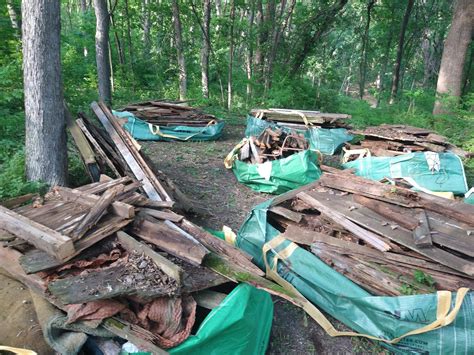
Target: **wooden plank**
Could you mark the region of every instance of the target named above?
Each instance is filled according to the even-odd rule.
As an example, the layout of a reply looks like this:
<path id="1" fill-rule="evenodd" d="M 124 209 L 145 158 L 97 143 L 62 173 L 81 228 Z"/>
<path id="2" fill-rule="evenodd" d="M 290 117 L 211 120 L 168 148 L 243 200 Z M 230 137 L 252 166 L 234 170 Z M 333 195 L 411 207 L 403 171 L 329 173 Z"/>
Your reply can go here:
<path id="1" fill-rule="evenodd" d="M 100 157 L 106 164 L 109 167 L 116 177 L 120 177 L 121 175 L 115 166 L 109 158 L 105 153 L 102 148 L 94 137 L 90 132 L 85 125 L 83 120 L 80 118 L 75 120 L 77 124 L 89 141 L 93 146 L 95 150 Z"/>
<path id="2" fill-rule="evenodd" d="M 303 216 L 301 213 L 295 212 L 283 207 L 279 206 L 274 206 L 269 209 L 270 212 L 274 213 L 294 222 L 299 223 L 301 222 Z"/>
<path id="3" fill-rule="evenodd" d="M 326 203 L 321 200 L 311 192 L 302 192 L 297 195 L 300 199 L 314 207 L 322 214 L 336 223 L 339 224 L 349 231 L 375 248 L 381 251 L 386 251 L 390 250 L 390 246 L 379 238 L 377 235 L 360 227 L 356 224 L 347 219 L 344 215 L 340 213 L 335 211 Z"/>
<path id="4" fill-rule="evenodd" d="M 132 138 L 128 132 L 124 130 L 122 126 L 118 123 L 106 105 L 100 101 L 99 106 L 108 121 L 113 127 L 115 131 L 120 137 L 123 142 L 126 146 L 133 157 L 152 185 L 155 189 L 160 195 L 160 200 L 172 200 L 171 198 L 158 180 L 154 173 L 149 166 L 145 161 L 137 148 L 137 142 Z"/>
<path id="5" fill-rule="evenodd" d="M 3 229 L 24 240 L 32 244 L 39 249 L 62 260 L 71 256 L 75 251 L 73 241 L 69 238 L 28 218 L 21 215 L 2 206 L 0 206 L 0 229 Z"/>
<path id="6" fill-rule="evenodd" d="M 159 248 L 179 258 L 181 258 L 195 265 L 200 265 L 205 257 L 209 252 L 206 248 L 184 237 L 178 232 L 165 225 L 164 223 L 157 220 L 153 221 L 148 218 L 136 218 L 133 227 L 133 233 L 139 237 L 155 245 Z"/>
<path id="7" fill-rule="evenodd" d="M 117 179 L 111 179 L 110 181 L 104 182 L 98 182 L 91 184 L 81 186 L 76 188 L 76 190 L 82 191 L 87 193 L 90 194 L 99 194 L 103 192 L 112 187 L 122 184 L 126 184 L 132 181 L 136 181 L 131 178 L 127 176 L 126 177 L 122 177 Z"/>
<path id="8" fill-rule="evenodd" d="M 136 251 L 142 253 L 151 258 L 160 269 L 166 274 L 170 277 L 178 282 L 178 284 L 181 284 L 181 277 L 183 270 L 178 266 L 164 257 L 159 254 L 155 252 L 150 248 L 144 244 L 139 242 L 135 239 L 123 231 L 118 231 L 117 236 L 118 240 L 122 246 L 129 251 Z"/>
<path id="9" fill-rule="evenodd" d="M 282 236 L 291 241 L 295 242 L 295 243 L 309 246 L 313 244 L 315 240 L 320 240 L 326 238 L 333 238 L 323 233 L 306 229 L 293 224 L 289 224 L 286 229 Z"/>
<path id="10" fill-rule="evenodd" d="M 420 247 L 432 246 L 433 242 L 431 236 L 431 232 L 430 227 L 426 213 L 424 209 L 416 209 L 418 216 L 419 224 L 413 232 L 414 241 L 417 246 Z"/>
<path id="11" fill-rule="evenodd" d="M 94 226 L 96 225 L 108 208 L 112 203 L 116 197 L 117 194 L 123 191 L 123 185 L 117 185 L 104 192 L 104 193 L 90 210 L 88 214 L 83 218 L 79 224 L 70 234 L 71 238 L 75 240 L 80 239 L 88 231 Z"/>
<path id="12" fill-rule="evenodd" d="M 95 206 L 100 200 L 100 196 L 95 195 L 84 192 L 76 189 L 72 189 L 64 187 L 56 187 L 52 188 L 60 194 L 62 198 L 68 201 L 74 201 L 80 204 L 85 205 L 91 208 Z M 135 215 L 135 208 L 130 205 L 120 201 L 113 201 L 110 207 L 111 212 L 121 217 L 126 218 L 133 218 Z"/>
<path id="13" fill-rule="evenodd" d="M 32 200 L 37 197 L 39 197 L 39 194 L 35 193 L 30 193 L 25 195 L 1 201 L 0 204 L 1 205 L 7 208 L 12 209 L 16 208 Z"/>
<path id="14" fill-rule="evenodd" d="M 222 302 L 227 296 L 227 294 L 210 290 L 204 290 L 192 294 L 193 297 L 197 304 L 202 307 L 211 310 L 219 306 Z"/>
<path id="15" fill-rule="evenodd" d="M 410 230 L 415 230 L 419 223 L 417 219 L 406 213 L 402 213 L 402 208 L 394 205 L 360 195 L 353 195 L 352 197 L 354 201 L 368 208 L 382 216 L 390 220 L 394 221 L 401 226 Z M 407 212 L 410 212 L 411 210 L 406 209 Z"/>
<path id="16" fill-rule="evenodd" d="M 237 265 L 241 268 L 255 275 L 264 276 L 264 272 L 261 270 L 250 261 L 251 257 L 243 251 L 212 235 L 200 227 L 185 219 L 181 222 L 180 227 L 190 233 L 201 243 L 210 250 L 217 253 L 230 262 Z"/>
<path id="17" fill-rule="evenodd" d="M 161 211 L 148 208 L 140 208 L 140 213 L 146 214 L 155 218 L 163 220 L 168 220 L 174 222 L 178 222 L 182 221 L 184 217 L 171 211 Z"/>
<path id="18" fill-rule="evenodd" d="M 160 195 L 136 160 L 123 140 L 119 135 L 114 127 L 105 114 L 96 102 L 91 103 L 91 107 L 110 136 L 123 158 L 126 162 L 136 178 L 138 180 L 142 182 L 144 191 L 150 199 L 159 201 L 162 200 Z"/>

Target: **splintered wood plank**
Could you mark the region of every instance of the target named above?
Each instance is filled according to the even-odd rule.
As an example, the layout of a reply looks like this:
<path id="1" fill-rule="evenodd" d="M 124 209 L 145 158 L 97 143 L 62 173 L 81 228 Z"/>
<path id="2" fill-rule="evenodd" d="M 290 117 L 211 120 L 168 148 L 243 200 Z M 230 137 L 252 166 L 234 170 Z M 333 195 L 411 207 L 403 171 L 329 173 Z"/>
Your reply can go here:
<path id="1" fill-rule="evenodd" d="M 28 202 L 39 196 L 39 194 L 35 193 L 31 193 L 25 195 L 1 201 L 0 204 L 1 205 L 7 208 L 12 209 L 16 208 L 27 202 Z"/>
<path id="2" fill-rule="evenodd" d="M 414 239 L 416 246 L 423 247 L 430 246 L 433 244 L 433 240 L 432 240 L 430 227 L 426 213 L 424 209 L 417 209 L 416 211 L 418 215 L 419 224 L 413 232 Z"/>
<path id="3" fill-rule="evenodd" d="M 171 211 L 161 211 L 148 208 L 140 208 L 140 213 L 146 214 L 155 218 L 163 220 L 168 220 L 172 222 L 178 222 L 182 221 L 184 217 Z"/>
<path id="4" fill-rule="evenodd" d="M 200 265 L 205 257 L 209 252 L 205 247 L 185 237 L 177 231 L 169 227 L 162 222 L 157 220 L 152 221 L 151 218 L 136 218 L 133 227 L 133 233 L 139 237 L 155 245 L 159 248 L 179 258 L 181 258 L 195 265 Z"/>
<path id="5" fill-rule="evenodd" d="M 70 233 L 71 237 L 75 240 L 79 239 L 87 233 L 92 227 L 96 225 L 108 208 L 112 203 L 116 197 L 117 194 L 123 191 L 123 185 L 118 185 L 106 191 L 99 199 L 96 204 L 92 207 L 87 215 L 83 218 L 78 226 Z"/>
<path id="6" fill-rule="evenodd" d="M 111 177 L 109 181 L 101 181 L 86 185 L 81 186 L 76 188 L 75 190 L 77 190 L 85 192 L 89 194 L 99 194 L 112 187 L 115 186 L 122 184 L 126 184 L 132 181 L 136 181 L 131 178 L 131 177 L 126 176 L 116 179 L 111 179 Z M 100 180 L 103 176 L 105 175 L 101 175 Z"/>
<path id="7" fill-rule="evenodd" d="M 160 195 L 151 182 L 133 155 L 130 150 L 119 135 L 116 130 L 103 111 L 96 102 L 91 103 L 91 107 L 96 115 L 115 144 L 120 153 L 134 175 L 138 180 L 142 182 L 144 191 L 150 199 L 160 201 L 163 199 L 160 196 Z"/>
<path id="8" fill-rule="evenodd" d="M 21 259 L 21 264 L 27 273 L 34 273 L 50 269 L 61 265 L 80 254 L 85 250 L 124 227 L 133 221 L 130 219 L 122 219 L 121 217 L 113 216 L 105 216 L 85 237 L 79 240 L 74 243 L 75 251 L 72 255 L 64 260 L 59 260 L 53 256 L 49 255 L 45 252 L 38 250 L 34 250 L 25 254 Z"/>
<path id="9" fill-rule="evenodd" d="M 178 266 L 164 257 L 159 254 L 155 252 L 150 248 L 144 244 L 139 242 L 135 239 L 122 231 L 118 231 L 117 236 L 118 240 L 125 249 L 129 251 L 135 251 L 143 254 L 151 258 L 160 269 L 166 274 L 178 282 L 178 284 L 181 284 L 181 277 L 183 270 Z"/>
<path id="10" fill-rule="evenodd" d="M 282 236 L 285 238 L 298 244 L 306 245 L 311 246 L 314 241 L 319 240 L 326 237 L 331 238 L 330 236 L 324 234 L 319 232 L 306 229 L 293 224 L 289 224 Z"/>
<path id="11" fill-rule="evenodd" d="M 80 128 L 89 141 L 93 146 L 95 150 L 100 157 L 107 165 L 109 167 L 116 177 L 120 177 L 121 175 L 115 166 L 109 158 L 105 153 L 97 141 L 87 128 L 84 123 L 84 121 L 80 118 L 76 119 L 76 123 Z"/>
<path id="12" fill-rule="evenodd" d="M 76 189 L 72 189 L 58 186 L 53 188 L 56 191 L 61 195 L 61 197 L 68 201 L 73 201 L 86 206 L 90 208 L 96 206 L 100 199 L 100 196 L 95 195 L 84 192 Z M 133 218 L 135 214 L 135 208 L 130 205 L 120 201 L 114 201 L 110 206 L 110 211 L 118 216 L 125 218 Z"/>
<path id="13" fill-rule="evenodd" d="M 28 218 L 21 215 L 2 206 L 0 206 L 0 229 L 3 229 L 24 240 L 32 244 L 36 247 L 61 260 L 71 256 L 75 251 L 73 241 L 69 238 Z"/>
<path id="14" fill-rule="evenodd" d="M 375 248 L 381 251 L 386 251 L 390 250 L 390 246 L 379 238 L 377 235 L 363 228 L 352 222 L 341 213 L 334 210 L 330 207 L 331 202 L 326 202 L 319 198 L 311 192 L 302 192 L 297 195 L 300 199 L 314 207 L 322 214 L 336 223 L 339 224 L 349 231 Z"/>
<path id="15" fill-rule="evenodd" d="M 269 209 L 269 211 L 283 217 L 296 223 L 300 222 L 303 216 L 301 213 L 295 212 L 283 207 L 279 206 L 274 206 Z"/>

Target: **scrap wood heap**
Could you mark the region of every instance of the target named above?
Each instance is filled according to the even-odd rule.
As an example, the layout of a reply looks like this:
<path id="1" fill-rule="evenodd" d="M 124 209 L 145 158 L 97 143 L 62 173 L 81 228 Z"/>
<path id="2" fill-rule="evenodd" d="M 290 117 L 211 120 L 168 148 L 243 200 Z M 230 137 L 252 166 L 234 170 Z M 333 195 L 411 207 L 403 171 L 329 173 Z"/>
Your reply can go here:
<path id="1" fill-rule="evenodd" d="M 359 144 L 348 144 L 347 147 L 352 150 L 368 148 L 372 156 L 383 156 L 388 157 L 395 156 L 407 153 L 427 151 L 440 152 L 452 152 L 462 157 L 468 157 L 469 153 L 448 142 L 446 137 L 436 134 L 431 130 L 405 125 L 395 125 L 381 124 L 383 125 L 368 127 L 363 130 L 353 130 L 352 133 L 366 136 Z"/>
<path id="2" fill-rule="evenodd" d="M 422 193 L 418 193 L 402 187 L 388 185 L 354 176 L 349 172 L 323 166 L 324 173 L 319 181 L 277 197 L 269 211 L 270 223 L 283 232 L 283 236 L 309 250 L 330 266 L 375 295 L 395 295 L 432 292 L 436 290 L 456 290 L 460 287 L 474 287 L 474 206 Z"/>
<path id="3" fill-rule="evenodd" d="M 309 149 L 309 145 L 303 134 L 298 133 L 294 130 L 284 130 L 277 128 L 273 129 L 269 127 L 264 130 L 258 137 L 251 137 L 241 146 L 239 153 L 239 160 L 253 164 L 261 163 L 278 159 L 285 158 L 295 153 Z"/>
<path id="4" fill-rule="evenodd" d="M 216 117 L 205 113 L 195 107 L 183 106 L 186 101 L 174 101 L 159 100 L 155 101 L 152 101 L 130 104 L 119 110 L 132 113 L 137 117 L 149 123 L 161 126 L 188 126 L 205 127 L 218 121 Z"/>
<path id="5" fill-rule="evenodd" d="M 272 108 L 268 109 L 255 109 L 251 110 L 251 114 L 255 117 L 274 123 L 278 125 L 298 129 L 305 130 L 309 127 L 336 128 L 349 128 L 349 125 L 346 121 L 351 118 L 352 115 L 336 113 L 325 113 L 318 111 L 299 110 L 289 109 L 279 109 Z"/>
<path id="6" fill-rule="evenodd" d="M 43 197 L 29 195 L 4 202 L 0 209 L 0 230 L 3 230 L 0 251 L 0 266 L 29 287 L 39 292 L 50 302 L 67 313 L 68 321 L 93 320 L 114 334 L 154 353 L 162 353 L 161 349 L 176 346 L 188 337 L 194 324 L 197 312 L 216 307 L 225 295 L 208 288 L 233 282 L 246 282 L 288 299 L 292 296 L 282 288 L 263 278 L 264 273 L 250 261 L 251 257 L 202 229 L 171 209 L 174 202 L 136 148 L 133 140 L 124 132 L 104 105 L 93 103 L 93 108 L 106 131 L 92 137 L 100 137 L 110 145 L 105 157 L 113 157 L 118 166 L 129 175 L 114 179 L 102 174 L 99 181 L 73 189 L 62 187 L 55 187 Z"/>

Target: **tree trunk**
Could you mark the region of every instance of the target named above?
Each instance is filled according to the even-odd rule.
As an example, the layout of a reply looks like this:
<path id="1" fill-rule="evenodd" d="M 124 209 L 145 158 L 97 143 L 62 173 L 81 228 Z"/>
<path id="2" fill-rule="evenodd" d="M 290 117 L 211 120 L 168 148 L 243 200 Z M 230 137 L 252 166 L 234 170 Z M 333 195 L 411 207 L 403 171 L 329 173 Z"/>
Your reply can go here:
<path id="1" fill-rule="evenodd" d="M 150 10 L 149 8 L 150 4 L 150 0 L 143 0 L 142 4 L 143 20 L 143 34 L 144 52 L 144 56 L 147 60 L 150 54 L 151 44 L 150 31 L 151 27 L 150 14 Z"/>
<path id="2" fill-rule="evenodd" d="M 474 2 L 471 0 L 458 0 L 455 8 L 451 25 L 448 35 L 445 41 L 437 84 L 437 99 L 434 106 L 433 114 L 441 114 L 449 112 L 447 105 L 443 105 L 441 97 L 444 95 L 449 95 L 453 97 L 458 101 L 461 95 L 464 63 L 466 59 L 466 54 L 473 34 L 474 24 Z"/>
<path id="3" fill-rule="evenodd" d="M 252 78 L 253 50 L 253 27 L 255 12 L 255 4 L 252 2 L 250 10 L 248 24 L 248 28 L 246 36 L 246 41 L 247 45 L 245 55 L 245 60 L 247 80 L 246 89 L 246 100 L 248 105 L 252 95 L 252 84 L 251 82 Z"/>
<path id="4" fill-rule="evenodd" d="M 359 99 L 363 99 L 364 94 L 365 90 L 366 75 L 368 46 L 369 32 L 371 17 L 371 10 L 375 4 L 375 0 L 369 0 L 367 4 L 367 17 L 366 24 L 362 41 L 362 52 L 360 66 L 360 70 L 359 93 Z"/>
<path id="5" fill-rule="evenodd" d="M 397 55 L 392 78 L 392 85 L 390 99 L 389 104 L 393 104 L 395 101 L 398 92 L 398 88 L 400 76 L 400 71 L 403 54 L 404 46 L 404 42 L 406 30 L 411 13 L 414 4 L 414 0 L 408 0 L 408 2 L 402 22 L 400 30 L 398 46 L 397 51 Z"/>
<path id="6" fill-rule="evenodd" d="M 175 34 L 175 42 L 177 53 L 177 58 L 179 70 L 179 96 L 180 100 L 186 100 L 187 82 L 187 76 L 183 46 L 182 37 L 182 28 L 180 18 L 180 13 L 179 9 L 178 0 L 172 0 L 172 5 L 173 19 Z"/>
<path id="7" fill-rule="evenodd" d="M 385 49 L 385 53 L 384 53 L 382 65 L 378 77 L 377 90 L 378 88 L 377 100 L 375 106 L 376 108 L 379 107 L 382 93 L 383 93 L 385 87 L 384 82 L 385 75 L 387 71 L 387 68 L 389 60 L 391 45 L 392 45 L 393 33 L 392 31 L 389 31 L 387 45 Z"/>
<path id="8" fill-rule="evenodd" d="M 82 13 L 85 13 L 87 10 L 87 4 L 86 0 L 80 0 L 81 10 Z"/>
<path id="9" fill-rule="evenodd" d="M 256 81 L 259 83 L 263 75 L 263 63 L 264 59 L 263 48 L 265 44 L 264 33 L 264 18 L 262 0 L 257 0 L 256 6 L 257 10 L 256 17 L 256 23 L 258 30 L 256 44 L 255 55 L 254 74 L 256 77 Z"/>
<path id="10" fill-rule="evenodd" d="M 111 70 L 109 56 L 109 32 L 110 20 L 106 0 L 94 0 L 94 7 L 96 18 L 96 32 L 95 37 L 96 57 L 98 81 L 99 95 L 100 100 L 110 104 L 112 96 L 111 91 Z"/>
<path id="11" fill-rule="evenodd" d="M 203 43 L 201 50 L 201 76 L 202 90 L 202 94 L 204 98 L 209 98 L 209 64 L 210 42 L 210 30 L 211 8 L 211 0 L 204 0 L 203 9 L 202 39 Z"/>
<path id="12" fill-rule="evenodd" d="M 21 38 L 21 25 L 19 21 L 19 17 L 17 13 L 17 10 L 14 5 L 12 0 L 7 0 L 6 4 L 8 13 L 11 23 L 13 30 L 15 31 L 15 35 L 19 38 Z"/>
<path id="13" fill-rule="evenodd" d="M 23 25 L 23 54 L 26 137 L 25 141 L 26 163 L 26 176 L 28 180 L 36 181 L 40 180 L 51 185 L 65 185 L 67 177 L 67 150 L 64 108 L 61 80 L 60 43 L 60 1 L 37 0 L 33 2 L 22 1 Z"/>
<path id="14" fill-rule="evenodd" d="M 233 40 L 234 32 L 235 7 L 234 0 L 229 0 L 231 1 L 230 6 L 231 6 L 230 11 L 230 23 L 229 46 L 229 53 L 228 76 L 228 90 L 227 107 L 230 112 L 232 105 L 232 74 L 233 68 L 234 46 L 234 38 Z"/>
<path id="15" fill-rule="evenodd" d="M 272 81 L 273 69 L 274 60 L 275 60 L 278 48 L 280 42 L 281 34 L 285 32 L 287 25 L 288 27 L 289 20 L 292 15 L 296 2 L 296 0 L 292 0 L 288 9 L 287 16 L 283 19 L 284 10 L 284 6 L 285 2 L 282 2 L 281 15 L 280 17 L 281 21 L 281 27 L 277 26 L 274 30 L 273 35 L 273 43 L 270 50 L 267 61 L 267 66 L 265 78 L 265 94 L 270 89 Z"/>
<path id="16" fill-rule="evenodd" d="M 122 70 L 125 63 L 125 58 L 121 41 L 118 34 L 118 29 L 116 25 L 113 13 L 111 13 L 110 16 L 110 22 L 112 26 L 114 35 L 115 42 L 117 49 L 117 54 L 119 61 L 120 65 L 122 66 Z M 109 0 L 109 8 L 112 8 L 112 4 L 111 0 Z"/>
<path id="17" fill-rule="evenodd" d="M 125 15 L 127 23 L 127 39 L 128 45 L 129 59 L 130 69 L 133 74 L 134 71 L 134 62 L 133 47 L 131 35 L 131 25 L 129 11 L 129 7 L 128 0 L 125 0 Z"/>

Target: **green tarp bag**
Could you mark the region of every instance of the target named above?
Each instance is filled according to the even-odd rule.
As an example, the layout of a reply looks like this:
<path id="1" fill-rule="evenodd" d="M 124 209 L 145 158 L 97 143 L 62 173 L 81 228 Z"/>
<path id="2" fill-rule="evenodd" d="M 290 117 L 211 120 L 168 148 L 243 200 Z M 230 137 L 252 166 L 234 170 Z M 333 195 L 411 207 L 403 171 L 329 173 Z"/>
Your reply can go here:
<path id="1" fill-rule="evenodd" d="M 247 284 L 239 284 L 220 304 L 209 313 L 200 326 L 195 335 L 191 335 L 187 340 L 178 346 L 168 350 L 170 354 L 219 355 L 224 354 L 238 354 L 245 355 L 250 354 L 261 355 L 265 354 L 268 344 L 273 318 L 273 304 L 270 294 Z"/>
<path id="2" fill-rule="evenodd" d="M 436 320 L 438 300 L 442 299 L 436 294 L 391 297 L 373 296 L 350 280 L 327 265 L 313 254 L 295 244 L 291 254 L 287 253 L 290 241 L 284 240 L 282 244 L 271 248 L 266 255 L 268 264 L 273 267 L 273 257 L 278 254 L 280 258 L 277 267 L 278 274 L 285 280 L 290 283 L 307 299 L 318 308 L 326 312 L 358 333 L 371 335 L 381 339 L 390 340 L 427 325 Z M 396 344 L 390 345 L 384 342 L 379 342 L 394 353 L 411 354 L 474 354 L 474 292 L 469 291 L 462 301 L 459 311 L 451 324 L 439 328 L 422 334 L 408 336 Z M 262 247 L 281 233 L 267 222 L 267 212 L 272 200 L 259 204 L 250 214 L 238 232 L 236 246 L 253 256 L 253 260 L 260 268 L 265 269 Z M 453 293 L 451 306 L 453 306 L 457 295 Z M 286 248 L 286 253 L 281 252 Z"/>
<path id="3" fill-rule="evenodd" d="M 355 174 L 365 178 L 378 181 L 384 178 L 403 178 L 413 185 L 416 190 L 422 190 L 424 189 L 435 192 L 452 192 L 456 195 L 462 195 L 468 191 L 467 181 L 461 159 L 456 155 L 452 153 L 417 152 L 415 153 L 404 154 L 396 157 L 367 157 L 359 159 L 343 164 L 344 169 L 355 169 Z"/>
<path id="4" fill-rule="evenodd" d="M 140 140 L 163 141 L 211 141 L 216 140 L 221 137 L 223 129 L 226 124 L 222 121 L 218 121 L 205 127 L 179 126 L 160 126 L 148 123 L 138 118 L 129 112 L 123 112 L 113 111 L 114 115 L 121 118 L 127 118 L 127 123 L 123 126 L 135 139 Z"/>
<path id="5" fill-rule="evenodd" d="M 261 192 L 275 194 L 280 194 L 310 183 L 318 179 L 321 175 L 321 171 L 318 166 L 318 154 L 310 150 L 306 150 L 292 155 L 285 158 L 267 162 L 260 164 L 252 164 L 243 162 L 237 159 L 237 154 L 244 140 L 239 144 L 230 152 L 225 161 L 226 167 L 232 169 L 238 181 L 256 191 Z"/>
<path id="6" fill-rule="evenodd" d="M 308 127 L 308 130 L 295 130 L 299 133 L 303 134 L 310 145 L 310 149 L 319 151 L 323 154 L 332 155 L 339 151 L 345 142 L 352 140 L 353 136 L 349 134 L 347 130 L 343 128 L 339 128 L 329 129 L 317 127 Z M 262 119 L 255 118 L 254 116 L 248 115 L 245 136 L 247 137 L 260 135 L 266 128 L 274 128 L 278 127 L 288 132 L 290 129 L 286 127 L 280 126 Z"/>

